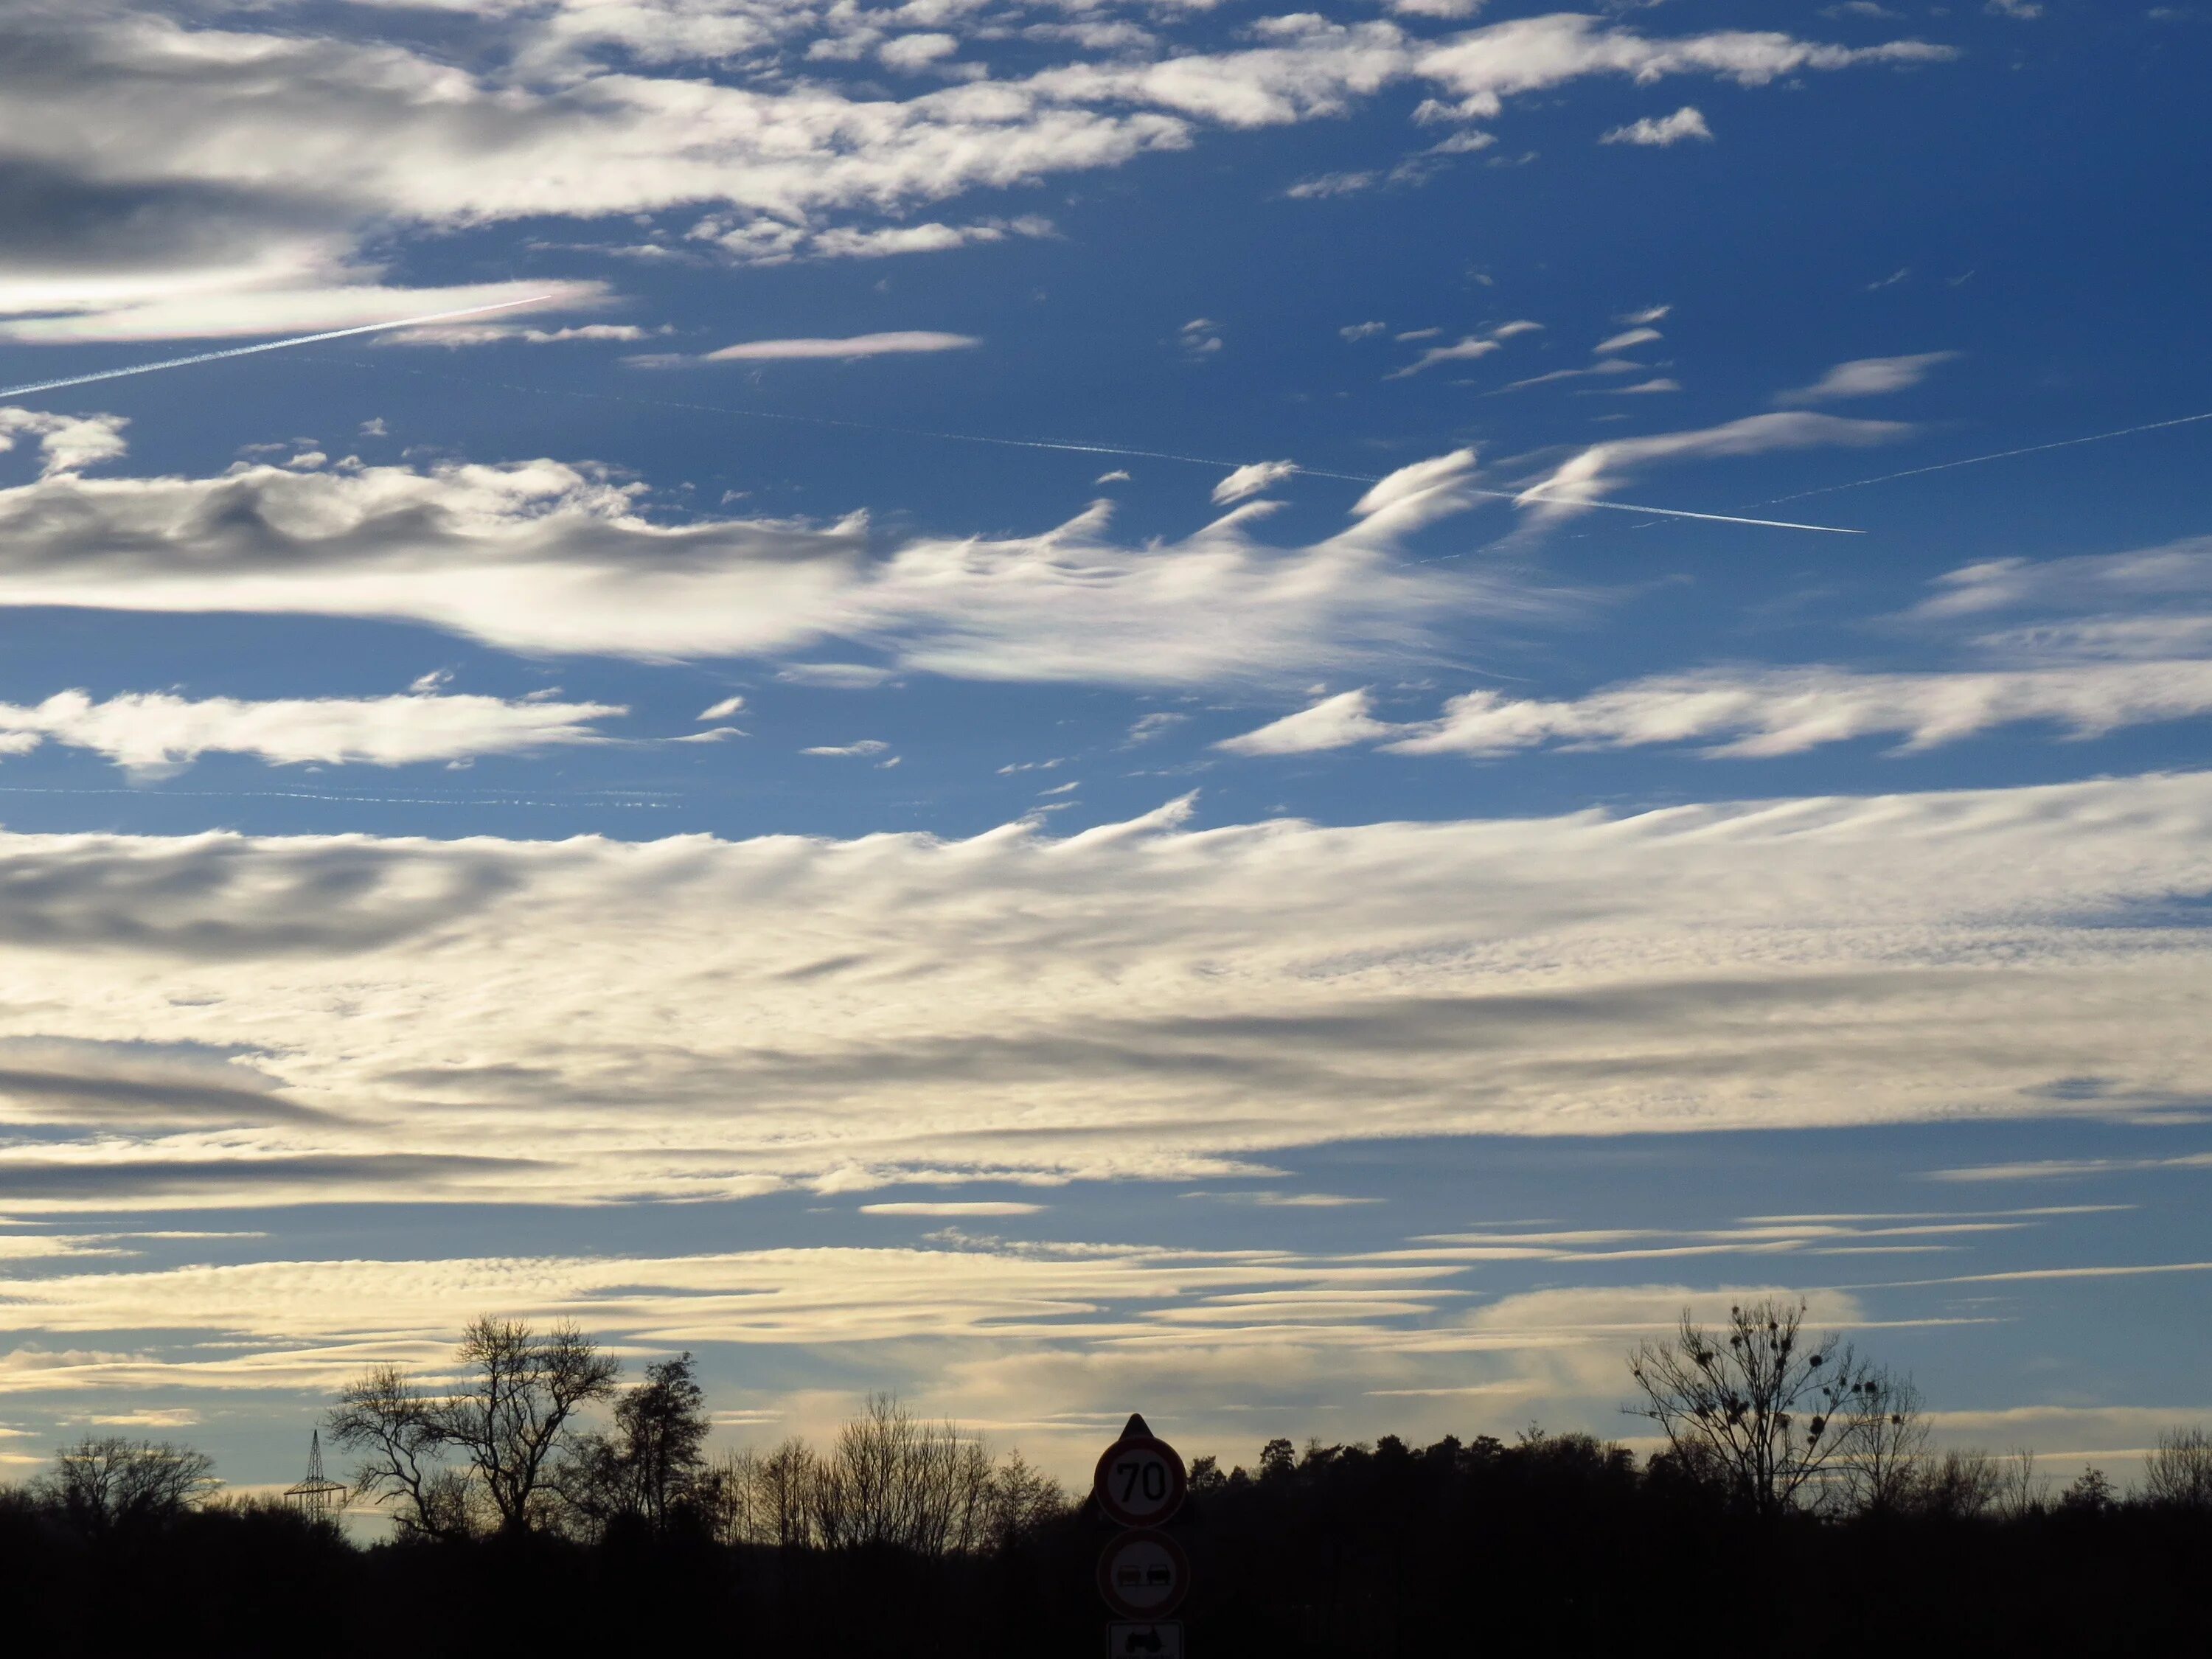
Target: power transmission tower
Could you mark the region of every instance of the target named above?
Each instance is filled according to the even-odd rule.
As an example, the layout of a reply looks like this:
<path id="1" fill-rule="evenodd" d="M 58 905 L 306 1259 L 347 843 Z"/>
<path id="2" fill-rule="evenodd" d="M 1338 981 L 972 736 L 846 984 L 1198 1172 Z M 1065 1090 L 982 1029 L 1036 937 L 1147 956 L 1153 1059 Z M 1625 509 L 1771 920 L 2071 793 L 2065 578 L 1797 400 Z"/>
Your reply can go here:
<path id="1" fill-rule="evenodd" d="M 319 1430 L 311 1436 L 311 1454 L 306 1479 L 286 1490 L 283 1496 L 313 1522 L 334 1523 L 343 1508 L 350 1489 L 343 1483 L 326 1479 L 319 1443 Z"/>

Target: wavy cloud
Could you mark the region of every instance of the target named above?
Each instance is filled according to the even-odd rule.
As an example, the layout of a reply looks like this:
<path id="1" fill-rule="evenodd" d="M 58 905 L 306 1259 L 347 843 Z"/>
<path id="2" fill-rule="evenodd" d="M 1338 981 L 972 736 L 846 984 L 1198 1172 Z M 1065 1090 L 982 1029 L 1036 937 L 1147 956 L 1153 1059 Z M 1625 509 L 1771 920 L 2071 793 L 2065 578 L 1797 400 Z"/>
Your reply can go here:
<path id="1" fill-rule="evenodd" d="M 1657 40 L 1589 16 L 1535 17 L 1426 40 L 1388 20 L 1339 25 L 1307 13 L 1255 20 L 1248 46 L 1180 50 L 1146 32 L 1027 35 L 1025 64 L 989 73 L 1000 36 L 946 13 L 920 34 L 855 9 L 729 3 L 454 7 L 466 45 L 437 57 L 380 27 L 383 9 L 364 5 L 263 33 L 261 8 L 209 9 L 221 22 L 196 27 L 153 11 L 28 0 L 0 21 L 0 195 L 11 229 L 0 270 L 0 337 L 94 340 L 343 326 L 369 304 L 385 316 L 464 302 L 454 290 L 389 290 L 367 246 L 374 233 L 554 216 L 587 221 L 683 211 L 691 222 L 640 245 L 665 255 L 688 247 L 748 262 L 929 251 L 1030 231 L 1024 224 L 908 222 L 926 205 L 1189 146 L 1204 127 L 1255 127 L 1337 116 L 1401 82 L 1434 88 L 1437 109 L 1488 118 L 1506 100 L 1594 76 L 1711 76 L 1752 86 L 1796 72 L 1940 60 L 1948 50 L 1911 40 L 1856 49 L 1734 30 Z M 972 50 L 980 79 L 918 76 L 890 92 L 864 78 L 872 60 L 920 72 Z"/>
<path id="2" fill-rule="evenodd" d="M 231 611 L 396 619 L 453 630 L 509 649 L 668 659 L 792 654 L 832 641 L 877 647 L 901 666 L 968 678 L 1169 685 L 1308 676 L 1431 648 L 1432 619 L 1442 614 L 1528 617 L 1549 608 L 1547 598 L 1505 575 L 1473 576 L 1414 567 L 1400 556 L 1410 536 L 1468 506 L 1473 455 L 1462 452 L 1401 470 L 1368 492 L 1344 531 L 1304 548 L 1268 547 L 1252 534 L 1265 507 L 1253 503 L 1180 541 L 1133 547 L 1115 543 L 1105 502 L 1042 534 L 995 539 L 915 537 L 880 544 L 858 514 L 827 527 L 772 520 L 706 520 L 674 526 L 641 514 L 635 489 L 550 459 L 496 466 L 292 468 L 249 465 L 210 478 L 51 477 L 0 495 L 0 605 L 59 605 L 173 613 Z M 518 733 L 555 723 L 544 713 L 513 714 Z M 414 711 L 417 732 L 435 709 Z"/>
<path id="3" fill-rule="evenodd" d="M 2212 892 L 2212 776 L 2189 775 L 2009 791 L 1686 808 L 1641 815 L 1328 828 L 1291 822 L 1192 830 L 1188 804 L 1060 840 L 1022 823 L 957 842 L 917 836 L 608 843 L 15 836 L 0 839 L 0 887 L 9 892 L 0 1038 L 253 1054 L 295 1121 L 21 1143 L 0 1150 L 0 1189 L 17 1210 L 293 1201 L 345 1194 L 537 1202 L 737 1195 L 794 1182 L 836 1193 L 917 1180 L 1200 1177 L 1262 1169 L 1270 1151 L 1340 1137 L 1850 1124 L 2043 1109 L 2057 1080 L 2097 1074 L 2126 1109 L 2199 1085 L 2212 1045 L 2197 1011 L 2212 980 L 2203 931 L 2155 925 L 2169 906 Z"/>

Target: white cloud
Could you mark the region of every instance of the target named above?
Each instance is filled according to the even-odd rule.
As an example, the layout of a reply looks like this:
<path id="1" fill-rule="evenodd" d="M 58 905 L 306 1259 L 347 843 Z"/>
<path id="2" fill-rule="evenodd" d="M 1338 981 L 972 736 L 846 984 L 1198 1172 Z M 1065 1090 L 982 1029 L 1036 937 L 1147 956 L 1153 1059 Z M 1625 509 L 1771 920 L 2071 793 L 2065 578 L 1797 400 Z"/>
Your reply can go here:
<path id="1" fill-rule="evenodd" d="M 1573 512 L 1572 498 L 1601 495 L 1620 486 L 1636 468 L 1673 461 L 1747 456 L 1800 448 L 1869 446 L 1899 441 L 1911 434 L 1916 428 L 1901 422 L 1850 419 L 1804 412 L 1755 415 L 1715 427 L 1606 441 L 1587 448 L 1531 487 L 1522 501 L 1537 503 L 1540 516 Z"/>
<path id="2" fill-rule="evenodd" d="M 1042 1212 L 1046 1206 L 1036 1203 L 1013 1201 L 938 1201 L 875 1202 L 859 1206 L 860 1213 L 873 1215 L 930 1217 L 1007 1217 L 1033 1215 Z"/>
<path id="3" fill-rule="evenodd" d="M 592 324 L 548 329 L 504 323 L 455 323 L 429 325 L 393 331 L 380 337 L 385 344 L 461 347 L 510 341 L 532 344 L 557 343 L 580 340 L 634 343 L 647 338 L 647 331 L 637 325 Z"/>
<path id="4" fill-rule="evenodd" d="M 1341 337 L 1348 342 L 1356 342 L 1385 331 L 1388 325 L 1380 321 L 1368 321 L 1340 328 L 1339 332 Z"/>
<path id="5" fill-rule="evenodd" d="M 636 511 L 637 489 L 559 462 L 297 471 L 248 464 L 214 478 L 51 477 L 0 493 L 0 606 L 57 605 L 183 613 L 227 611 L 396 618 L 452 630 L 512 650 L 609 653 L 656 659 L 787 655 L 837 639 L 884 651 L 892 667 L 975 678 L 1165 685 L 1307 677 L 1427 650 L 1441 614 L 1538 615 L 1548 602 L 1504 575 L 1456 574 L 1405 563 L 1399 549 L 1425 525 L 1472 504 L 1462 488 L 1474 458 L 1463 454 L 1407 468 L 1373 491 L 1345 530 L 1305 548 L 1275 549 L 1253 539 L 1254 504 L 1176 541 L 1117 546 L 1103 503 L 1043 533 L 1012 538 L 910 538 L 877 546 L 861 517 L 819 526 L 767 519 L 650 521 Z M 784 675 L 854 684 L 885 671 L 793 663 Z"/>
<path id="6" fill-rule="evenodd" d="M 1210 499 L 1216 504 L 1229 504 L 1261 494 L 1297 475 L 1299 470 L 1294 462 L 1284 461 L 1251 463 L 1235 469 L 1213 487 Z"/>
<path id="7" fill-rule="evenodd" d="M 1142 715 L 1132 723 L 1125 736 L 1125 745 L 1134 745 L 1152 741 L 1188 720 L 1190 716 L 1182 713 L 1172 711 L 1153 711 Z"/>
<path id="8" fill-rule="evenodd" d="M 1984 653 L 2008 660 L 2063 661 L 2137 661 L 2179 658 L 2212 658 L 2212 538 L 2196 538 L 2148 550 L 2043 561 L 2012 558 L 1980 562 L 1935 579 L 1936 593 L 1906 613 L 1911 621 L 1949 625 L 1971 620 L 1990 628 L 1972 641 Z"/>
<path id="9" fill-rule="evenodd" d="M 540 297 L 547 292 L 544 283 L 512 282 L 424 288 L 385 286 L 351 268 L 305 269 L 270 276 L 229 272 L 204 284 L 185 281 L 83 282 L 70 295 L 50 293 L 39 285 L 8 283 L 3 257 L 0 257 L 0 341 L 46 346 L 99 341 L 148 342 L 169 338 L 259 337 L 349 328 L 428 313 L 510 303 Z M 466 343 L 473 340 L 512 337 L 507 330 L 412 330 L 419 343 Z M 558 302 L 566 307 L 591 307 L 610 297 L 604 283 L 563 283 Z"/>
<path id="10" fill-rule="evenodd" d="M 1285 190 L 1285 197 L 1293 199 L 1316 199 L 1361 192 L 1372 187 L 1379 176 L 1373 171 L 1328 172 L 1297 181 Z"/>
<path id="11" fill-rule="evenodd" d="M 1539 331 L 1542 325 L 1526 320 L 1516 320 L 1475 335 L 1466 335 L 1452 345 L 1429 347 L 1415 362 L 1393 372 L 1387 379 L 1406 378 L 1441 363 L 1474 361 L 1500 349 L 1504 342 L 1524 333 Z M 1397 337 L 1401 340 L 1426 337 L 1439 331 L 1429 330 Z"/>
<path id="12" fill-rule="evenodd" d="M 42 473 L 46 476 L 77 472 L 86 467 L 118 458 L 127 453 L 127 445 L 121 434 L 128 419 L 109 415 L 79 416 L 52 413 L 11 406 L 0 406 L 0 453 L 14 449 L 18 436 L 35 437 L 43 457 Z"/>
<path id="13" fill-rule="evenodd" d="M 745 699 L 742 695 L 734 695 L 717 702 L 699 713 L 696 719 L 702 722 L 720 720 L 734 715 L 744 708 Z"/>
<path id="14" fill-rule="evenodd" d="M 1177 333 L 1176 341 L 1187 356 L 1196 361 L 1202 361 L 1224 349 L 1224 341 L 1220 333 L 1221 325 L 1210 318 L 1200 317 L 1184 324 Z"/>
<path id="15" fill-rule="evenodd" d="M 273 764 L 358 763 L 392 766 L 607 741 L 597 724 L 628 713 L 622 706 L 422 693 L 367 699 L 328 698 L 246 701 L 228 698 L 190 699 L 171 694 L 124 694 L 98 702 L 82 690 L 69 690 L 29 706 L 0 704 L 0 753 L 22 753 L 48 741 L 100 752 L 118 765 L 147 775 L 168 774 L 212 751 L 248 754 Z"/>
<path id="16" fill-rule="evenodd" d="M 1924 750 L 2019 721 L 2050 722 L 2076 737 L 2095 736 L 2131 725 L 2212 714 L 2212 661 L 2171 661 L 1970 672 L 1880 674 L 1823 667 L 1713 671 L 1651 677 L 1568 701 L 1519 699 L 1482 690 L 1451 700 L 1442 720 L 1425 730 L 1402 729 L 1389 748 L 1401 753 L 1491 755 L 1536 747 L 1612 748 L 1662 743 L 1711 742 L 1710 755 L 1733 757 L 1771 757 L 1872 736 L 1899 737 L 1905 750 Z"/>
<path id="17" fill-rule="evenodd" d="M 1941 62 L 1955 55 L 1949 48 L 1909 40 L 1856 49 L 1799 40 L 1778 33 L 1725 31 L 1658 40 L 1586 15 L 1561 14 L 1499 22 L 1419 52 L 1415 71 L 1458 94 L 1457 112 L 1468 118 L 1493 118 L 1505 98 L 1545 89 L 1587 75 L 1621 74 L 1644 86 L 1675 74 L 1706 74 L 1745 86 L 1761 86 L 1805 70 L 1833 70 L 1858 65 Z"/>
<path id="18" fill-rule="evenodd" d="M 874 739 L 862 739 L 843 745 L 816 746 L 804 749 L 799 752 L 811 756 L 835 757 L 871 757 L 889 752 L 890 745 L 884 741 Z"/>
<path id="19" fill-rule="evenodd" d="M 1671 305 L 1661 304 L 1618 316 L 1615 321 L 1630 327 L 1650 325 L 1663 320 L 1670 314 L 1673 308 Z"/>
<path id="20" fill-rule="evenodd" d="M 1498 388 L 1495 395 L 1507 393 L 1538 386 L 1591 377 L 1608 377 L 1649 371 L 1650 365 L 1626 359 L 1604 358 L 1585 368 L 1555 370 L 1510 382 Z"/>
<path id="21" fill-rule="evenodd" d="M 885 355 L 925 354 L 975 348 L 982 343 L 976 337 L 929 331 L 896 331 L 840 338 L 792 338 L 761 340 L 742 343 L 705 354 L 703 361 L 849 360 Z"/>
<path id="22" fill-rule="evenodd" d="M 1665 118 L 1644 118 L 1628 125 L 1609 130 L 1600 138 L 1600 143 L 1668 148 L 1687 140 L 1712 141 L 1714 137 L 1703 114 L 1695 106 L 1685 106 Z"/>
<path id="23" fill-rule="evenodd" d="M 878 47 L 876 57 L 888 66 L 911 72 L 935 64 L 959 52 L 960 42 L 951 34 L 933 32 L 896 36 Z"/>
<path id="24" fill-rule="evenodd" d="M 835 662 L 787 663 L 778 670 L 775 677 L 784 683 L 850 690 L 869 690 L 882 685 L 892 678 L 892 671 L 876 665 Z"/>
<path id="25" fill-rule="evenodd" d="M 143 1090 L 132 1126 L 0 1148 L 0 1192 L 14 1212 L 388 1195 L 562 1202 L 617 1195 L 722 1197 L 790 1182 L 851 1192 L 891 1182 L 1254 1175 L 1272 1150 L 1340 1137 L 1355 1105 L 1361 1133 L 1579 1133 L 1869 1122 L 2043 1110 L 2056 1081 L 2098 1075 L 2126 1114 L 2165 1094 L 2194 1097 L 2211 1055 L 2212 951 L 2199 931 L 2157 925 L 2170 900 L 2212 891 L 2212 775 L 2181 775 L 2033 788 L 1453 823 L 1189 827 L 1190 803 L 1060 840 L 1020 823 L 957 842 L 915 835 L 659 842 L 0 836 L 11 941 L 0 966 L 0 1037 L 252 1054 L 263 1077 L 202 1107 Z"/>
<path id="26" fill-rule="evenodd" d="M 1297 754 L 1337 749 L 1395 735 L 1401 728 L 1372 718 L 1370 695 L 1364 689 L 1341 693 L 1249 732 L 1218 742 L 1213 746 L 1234 753 L 1247 755 Z"/>
<path id="27" fill-rule="evenodd" d="M 1504 100 L 1589 77 L 1710 75 L 1750 86 L 1808 71 L 1941 60 L 1949 50 L 1910 40 L 1849 49 L 1768 32 L 1717 31 L 1658 40 L 1594 16 L 1539 16 L 1425 40 L 1385 19 L 1342 25 L 1304 14 L 1255 23 L 1252 45 L 1219 52 L 1174 51 L 1139 29 L 1108 46 L 1031 36 L 1025 63 L 991 64 L 993 34 L 933 6 L 922 31 L 890 38 L 880 17 L 833 6 L 746 9 L 562 4 L 483 11 L 481 49 L 462 60 L 423 51 L 364 7 L 277 32 L 205 26 L 108 8 L 15 6 L 0 27 L 0 153 L 27 183 L 0 263 L 0 311 L 18 338 L 125 338 L 325 327 L 468 302 L 454 290 L 392 290 L 367 250 L 384 234 L 557 216 L 582 220 L 694 211 L 693 246 L 766 262 L 944 246 L 955 228 L 908 223 L 921 205 L 1190 146 L 1202 126 L 1251 127 L 1339 116 L 1400 82 L 1433 86 L 1459 118 L 1493 116 Z M 958 47 L 983 78 L 928 78 L 897 93 L 836 79 L 837 63 L 939 66 Z M 755 72 L 738 77 L 702 71 L 739 62 Z M 1066 52 L 1120 54 L 1028 64 Z"/>
<path id="28" fill-rule="evenodd" d="M 1631 328 L 1610 337 L 1593 348 L 1593 355 L 1603 356 L 1626 350 L 1664 338 L 1660 330 L 1649 326 L 1638 326 Z"/>
<path id="29" fill-rule="evenodd" d="M 812 233 L 805 244 L 810 253 L 821 258 L 874 258 L 947 251 L 963 246 L 1003 241 L 1010 235 L 1046 240 L 1059 234 L 1052 221 L 1037 216 L 1025 216 L 1009 221 L 988 219 L 956 226 L 933 222 L 869 228 L 830 227 Z M 732 249 L 742 253 L 747 248 L 744 233 L 738 232 Z"/>
<path id="30" fill-rule="evenodd" d="M 1958 359 L 1962 354 L 1954 350 L 1907 356 L 1856 360 L 1835 365 L 1816 383 L 1778 394 L 1775 401 L 1783 404 L 1799 404 L 1881 395 L 1910 388 L 1921 383 L 1934 367 Z"/>
<path id="31" fill-rule="evenodd" d="M 2016 611 L 2055 609 L 2074 612 L 2136 611 L 2148 605 L 2170 613 L 2172 599 L 2212 599 L 2212 536 L 2187 538 L 2157 547 L 2113 555 L 2094 555 L 2043 561 L 2014 558 L 1986 561 L 1964 567 L 1935 579 L 1938 592 L 1911 612 L 1917 617 L 1948 620 Z"/>
<path id="32" fill-rule="evenodd" d="M 1393 372 L 1387 379 L 1405 378 L 1441 363 L 1474 361 L 1502 349 L 1496 340 L 1482 337 L 1468 336 L 1450 345 L 1429 348 L 1413 363 Z"/>

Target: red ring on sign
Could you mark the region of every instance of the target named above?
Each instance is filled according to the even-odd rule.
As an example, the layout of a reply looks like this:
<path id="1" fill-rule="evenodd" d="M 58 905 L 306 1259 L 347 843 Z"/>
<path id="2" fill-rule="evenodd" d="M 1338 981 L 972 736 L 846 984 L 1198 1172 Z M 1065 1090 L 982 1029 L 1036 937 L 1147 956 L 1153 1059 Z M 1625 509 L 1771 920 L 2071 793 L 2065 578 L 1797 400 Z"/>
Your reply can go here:
<path id="1" fill-rule="evenodd" d="M 1125 1527 L 1146 1528 L 1164 1522 L 1180 1509 L 1188 1494 L 1188 1475 L 1181 1457 L 1170 1444 L 1153 1437 L 1134 1436 L 1115 1443 L 1103 1453 L 1094 1470 L 1093 1498 L 1109 1518 Z M 1169 1483 L 1168 1491 L 1159 1501 L 1125 1504 L 1115 1492 L 1111 1476 L 1114 1462 L 1134 1450 L 1156 1455 L 1164 1466 Z M 1132 1492 L 1131 1498 L 1141 1498 L 1141 1492 Z"/>
<path id="2" fill-rule="evenodd" d="M 1166 1619 L 1180 1606 L 1189 1590 L 1190 1568 L 1187 1554 L 1170 1535 L 1153 1529 L 1139 1528 L 1119 1534 L 1102 1553 L 1097 1569 L 1098 1587 L 1103 1598 L 1112 1611 L 1132 1621 L 1155 1622 Z M 1170 1594 L 1163 1601 L 1146 1607 L 1124 1600 L 1112 1581 L 1112 1568 L 1119 1551 L 1132 1542 L 1150 1542 L 1158 1547 L 1169 1556 L 1175 1577 Z"/>

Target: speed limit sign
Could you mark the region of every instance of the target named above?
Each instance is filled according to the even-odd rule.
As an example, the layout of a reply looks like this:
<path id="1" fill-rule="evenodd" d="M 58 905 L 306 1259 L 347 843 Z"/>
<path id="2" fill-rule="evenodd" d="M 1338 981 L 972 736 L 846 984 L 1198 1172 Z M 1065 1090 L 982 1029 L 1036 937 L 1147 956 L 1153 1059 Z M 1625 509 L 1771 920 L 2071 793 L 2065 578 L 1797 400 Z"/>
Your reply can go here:
<path id="1" fill-rule="evenodd" d="M 1110 1519 L 1127 1528 L 1154 1528 L 1167 1520 L 1181 1507 L 1188 1491 L 1186 1470 L 1180 1456 L 1170 1444 L 1140 1431 L 1140 1419 L 1131 1425 L 1138 1432 L 1127 1432 L 1102 1455 L 1095 1468 L 1093 1494 L 1101 1510 Z"/>

